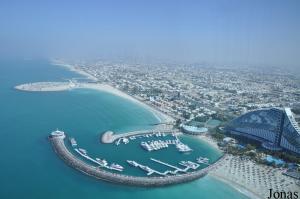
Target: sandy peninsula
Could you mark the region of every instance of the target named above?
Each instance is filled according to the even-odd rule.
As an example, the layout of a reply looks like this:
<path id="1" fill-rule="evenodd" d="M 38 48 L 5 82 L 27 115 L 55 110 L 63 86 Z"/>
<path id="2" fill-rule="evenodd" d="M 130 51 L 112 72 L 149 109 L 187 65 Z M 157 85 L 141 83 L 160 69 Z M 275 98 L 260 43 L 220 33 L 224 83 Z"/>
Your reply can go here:
<path id="1" fill-rule="evenodd" d="M 151 106 L 131 96 L 126 93 L 119 90 L 107 84 L 95 83 L 86 83 L 74 82 L 70 81 L 68 82 L 41 82 L 29 83 L 16 86 L 15 85 L 15 89 L 24 91 L 35 92 L 47 92 L 62 91 L 74 89 L 92 89 L 96 90 L 110 93 L 114 95 L 118 96 L 135 103 L 140 106 L 150 111 L 159 121 L 159 122 L 166 123 L 171 123 L 175 121 L 172 117 L 165 114 Z"/>

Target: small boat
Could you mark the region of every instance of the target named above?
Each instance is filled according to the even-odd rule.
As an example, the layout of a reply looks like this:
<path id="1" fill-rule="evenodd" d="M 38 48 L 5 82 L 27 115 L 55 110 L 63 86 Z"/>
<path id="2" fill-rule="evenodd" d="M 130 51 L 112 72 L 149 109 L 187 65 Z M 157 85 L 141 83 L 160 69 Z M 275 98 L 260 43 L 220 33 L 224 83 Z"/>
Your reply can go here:
<path id="1" fill-rule="evenodd" d="M 124 144 L 128 144 L 129 142 L 130 141 L 126 138 L 123 138 L 122 140 Z"/>
<path id="2" fill-rule="evenodd" d="M 146 166 L 143 166 L 139 167 L 146 171 L 148 172 L 152 172 L 153 171 L 150 167 Z"/>
<path id="3" fill-rule="evenodd" d="M 87 155 L 87 151 L 85 149 L 79 148 L 79 150 L 78 148 L 79 152 L 83 154 L 83 155 Z"/>
<path id="4" fill-rule="evenodd" d="M 115 163 L 113 163 L 110 165 L 110 169 L 111 169 L 119 171 L 123 171 L 124 168 L 120 165 Z"/>
<path id="5" fill-rule="evenodd" d="M 107 162 L 105 159 L 96 158 L 96 160 L 100 165 L 104 167 L 107 166 L 108 163 Z"/>
<path id="6" fill-rule="evenodd" d="M 77 146 L 77 142 L 76 142 L 75 138 L 70 138 L 70 142 L 73 147 L 76 147 Z"/>
<path id="7" fill-rule="evenodd" d="M 204 157 L 200 157 L 196 159 L 198 163 L 207 164 L 209 164 L 209 159 Z"/>
<path id="8" fill-rule="evenodd" d="M 138 165 L 138 163 L 134 161 L 130 160 L 127 160 L 127 163 L 133 166 L 137 167 Z"/>
<path id="9" fill-rule="evenodd" d="M 193 150 L 188 146 L 182 143 L 178 143 L 177 142 L 176 147 L 180 152 L 189 152 Z"/>

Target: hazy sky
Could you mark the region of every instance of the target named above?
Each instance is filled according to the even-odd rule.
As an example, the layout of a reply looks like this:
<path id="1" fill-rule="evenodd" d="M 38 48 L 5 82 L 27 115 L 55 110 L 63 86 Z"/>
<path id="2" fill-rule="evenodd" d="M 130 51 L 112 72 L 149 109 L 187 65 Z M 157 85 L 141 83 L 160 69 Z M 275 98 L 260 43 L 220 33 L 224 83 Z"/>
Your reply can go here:
<path id="1" fill-rule="evenodd" d="M 124 56 L 192 62 L 196 61 L 223 65 L 257 65 L 280 66 L 300 67 L 300 0 L 219 0 L 195 1 L 183 0 L 179 1 L 173 0 L 138 0 L 116 1 L 112 0 L 102 1 L 74 0 L 70 1 L 58 0 L 45 1 L 39 0 L 35 1 L 29 0 L 19 1 L 7 0 L 0 0 L 0 56 L 5 57 L 88 57 L 93 58 L 99 56 L 113 57 Z"/>

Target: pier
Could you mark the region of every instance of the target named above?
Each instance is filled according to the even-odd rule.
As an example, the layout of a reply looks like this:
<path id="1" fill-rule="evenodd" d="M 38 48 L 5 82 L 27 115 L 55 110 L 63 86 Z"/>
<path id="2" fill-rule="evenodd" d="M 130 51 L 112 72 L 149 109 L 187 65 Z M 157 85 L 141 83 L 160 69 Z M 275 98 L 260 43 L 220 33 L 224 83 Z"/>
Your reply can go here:
<path id="1" fill-rule="evenodd" d="M 148 177 L 149 176 L 153 174 L 162 175 L 160 176 L 165 176 L 169 173 L 166 173 L 170 171 L 168 171 L 163 173 L 149 167 L 138 163 L 134 161 L 129 161 L 131 160 L 127 161 L 129 164 L 135 167 L 137 167 L 146 172 L 147 172 Z"/>
<path id="2" fill-rule="evenodd" d="M 96 160 L 87 155 L 86 155 L 81 152 L 80 151 L 79 149 L 75 148 L 74 150 L 81 156 L 86 159 L 98 165 L 98 167 L 102 167 L 107 169 L 119 171 L 123 171 L 123 168 L 119 168 L 118 170 L 118 168 L 114 168 L 114 167 L 102 164 Z"/>
<path id="3" fill-rule="evenodd" d="M 202 177 L 206 175 L 213 167 L 213 165 L 207 167 L 201 170 L 199 170 L 182 174 L 175 175 L 169 176 L 154 177 L 146 176 L 148 177 L 131 176 L 123 174 L 119 174 L 110 172 L 102 169 L 98 167 L 88 164 L 74 155 L 66 148 L 64 140 L 66 136 L 63 134 L 53 135 L 49 136 L 49 139 L 52 144 L 54 150 L 62 160 L 63 160 L 71 167 L 85 174 L 93 177 L 97 179 L 106 181 L 114 183 L 122 184 L 132 186 L 153 187 L 170 185 L 192 181 Z"/>
<path id="4" fill-rule="evenodd" d="M 155 158 L 150 158 L 151 160 L 158 163 L 166 166 L 172 168 L 176 170 L 174 171 L 178 170 L 176 171 L 183 171 L 183 170 L 179 168 L 169 164 L 161 161 L 159 160 L 153 159 Z"/>
<path id="5" fill-rule="evenodd" d="M 101 135 L 101 142 L 104 143 L 112 143 L 119 139 L 133 136 L 146 135 L 152 135 L 160 133 L 171 134 L 176 134 L 174 135 L 181 134 L 180 131 L 172 129 L 167 129 L 163 127 L 159 127 L 153 130 L 147 130 L 135 131 L 119 134 L 113 134 L 115 133 L 111 131 L 107 131 Z"/>

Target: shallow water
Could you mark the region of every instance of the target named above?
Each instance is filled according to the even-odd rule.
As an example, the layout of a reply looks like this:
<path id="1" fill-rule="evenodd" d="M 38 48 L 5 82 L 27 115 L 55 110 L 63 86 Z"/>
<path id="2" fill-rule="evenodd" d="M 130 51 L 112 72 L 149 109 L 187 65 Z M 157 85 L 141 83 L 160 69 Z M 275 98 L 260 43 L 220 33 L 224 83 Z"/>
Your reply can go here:
<path id="1" fill-rule="evenodd" d="M 12 87 L 23 83 L 41 81 L 61 81 L 67 78 L 80 76 L 57 66 L 53 66 L 44 61 L 2 61 L 0 63 L 0 132 L 2 139 L 0 139 L 0 150 L 2 151 L 0 176 L 0 198 L 101 198 L 105 197 L 114 198 L 163 198 L 167 197 L 178 198 L 190 197 L 205 198 L 244 198 L 246 197 L 225 184 L 209 177 L 205 177 L 194 182 L 167 187 L 149 189 L 121 186 L 99 181 L 84 175 L 66 165 L 53 151 L 47 137 L 51 131 L 58 128 L 75 137 L 79 145 L 88 150 L 91 155 L 105 158 L 109 161 L 113 161 L 126 166 L 125 159 L 134 159 L 150 165 L 149 156 L 173 163 L 183 159 L 193 160 L 199 154 L 215 159 L 221 155 L 207 144 L 188 137 L 183 137 L 182 141 L 194 149 L 193 153 L 186 155 L 180 154 L 175 148 L 165 151 L 148 153 L 141 149 L 137 140 L 126 145 L 104 145 L 99 143 L 99 137 L 102 132 L 109 130 L 120 132 L 147 128 L 151 128 L 151 124 L 157 122 L 156 118 L 147 110 L 125 99 L 103 92 L 92 90 L 76 90 L 60 92 L 53 92 L 33 93 L 16 91 Z M 136 175 L 144 175 L 141 171 L 126 167 L 127 172 Z"/>

